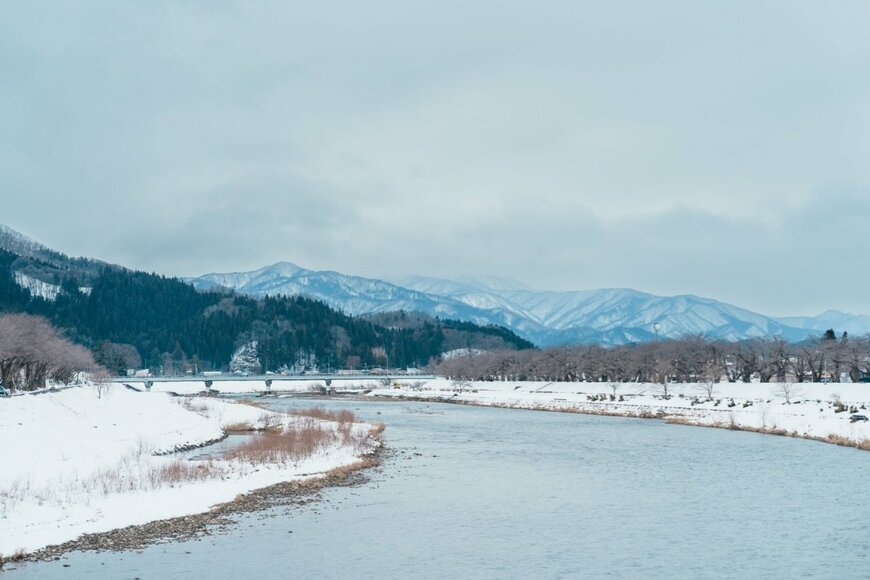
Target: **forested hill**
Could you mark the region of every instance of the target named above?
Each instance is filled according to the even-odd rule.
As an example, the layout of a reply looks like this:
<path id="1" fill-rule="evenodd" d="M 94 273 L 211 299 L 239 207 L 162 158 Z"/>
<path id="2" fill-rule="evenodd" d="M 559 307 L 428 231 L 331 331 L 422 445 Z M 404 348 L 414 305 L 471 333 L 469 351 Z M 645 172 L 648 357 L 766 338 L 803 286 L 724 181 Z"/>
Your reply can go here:
<path id="1" fill-rule="evenodd" d="M 257 299 L 220 292 L 199 292 L 187 283 L 159 275 L 132 271 L 87 260 L 64 260 L 54 253 L 50 262 L 37 255 L 23 256 L 0 248 L 0 312 L 25 312 L 45 316 L 74 340 L 93 349 L 99 361 L 117 371 L 135 365 L 171 372 L 227 368 L 235 352 L 244 345 L 252 345 L 263 370 L 381 366 L 403 367 L 427 365 L 430 359 L 456 347 L 514 349 L 529 348 L 533 345 L 501 327 L 480 327 L 469 323 L 428 319 L 412 326 L 388 325 L 345 315 L 320 302 L 302 297 Z"/>

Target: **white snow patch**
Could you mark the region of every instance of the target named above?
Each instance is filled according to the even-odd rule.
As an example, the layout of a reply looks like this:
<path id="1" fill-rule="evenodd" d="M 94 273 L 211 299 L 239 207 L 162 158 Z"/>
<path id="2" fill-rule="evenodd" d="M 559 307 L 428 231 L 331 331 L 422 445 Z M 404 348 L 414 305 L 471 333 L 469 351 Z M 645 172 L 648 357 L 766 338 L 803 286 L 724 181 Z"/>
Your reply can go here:
<path id="1" fill-rule="evenodd" d="M 448 360 L 478 356 L 486 353 L 486 351 L 473 348 L 462 348 L 444 352 L 440 356 L 444 360 Z"/>
<path id="2" fill-rule="evenodd" d="M 178 460 L 174 457 L 154 454 L 169 452 L 182 447 L 200 445 L 221 438 L 227 425 L 241 423 L 260 425 L 279 416 L 261 409 L 211 398 L 175 398 L 163 393 L 136 393 L 116 384 L 100 389 L 90 385 L 47 394 L 0 399 L 0 530 L 0 554 L 9 555 L 20 549 L 30 552 L 45 546 L 71 540 L 85 533 L 95 533 L 135 524 L 207 511 L 213 505 L 231 500 L 239 494 L 280 482 L 309 477 L 357 461 L 353 447 L 337 444 L 308 458 L 292 464 L 246 465 L 237 461 L 215 460 L 221 477 L 174 484 L 154 480 L 154 472 Z M 368 430 L 368 425 L 359 424 L 355 428 Z M 280 418 L 285 424 L 296 419 Z"/>
<path id="3" fill-rule="evenodd" d="M 20 272 L 15 272 L 14 277 L 15 282 L 21 287 L 28 290 L 32 296 L 39 297 L 49 301 L 55 301 L 63 289 L 59 285 L 51 284 L 29 276 Z M 86 295 L 90 295 L 92 288 L 88 287 L 80 287 L 79 291 Z"/>

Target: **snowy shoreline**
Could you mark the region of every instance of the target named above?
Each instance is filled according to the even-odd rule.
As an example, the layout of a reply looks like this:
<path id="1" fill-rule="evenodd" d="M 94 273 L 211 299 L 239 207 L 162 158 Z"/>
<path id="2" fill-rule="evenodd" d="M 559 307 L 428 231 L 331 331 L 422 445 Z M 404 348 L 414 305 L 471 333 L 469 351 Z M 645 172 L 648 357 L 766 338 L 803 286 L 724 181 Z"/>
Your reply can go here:
<path id="1" fill-rule="evenodd" d="M 0 508 L 0 558 L 19 557 L 84 536 L 152 522 L 203 513 L 250 492 L 289 482 L 304 482 L 326 478 L 336 470 L 351 469 L 377 450 L 380 443 L 371 423 L 340 424 L 332 420 L 279 414 L 248 405 L 209 398 L 179 398 L 160 393 L 139 393 L 114 385 L 101 387 L 87 386 L 38 395 L 0 399 Z M 232 430 L 267 429 L 305 434 L 309 428 L 329 435 L 299 458 L 256 462 L 243 458 L 213 458 L 206 461 L 178 459 L 177 451 L 213 444 Z"/>
<path id="2" fill-rule="evenodd" d="M 870 450 L 870 422 L 851 420 L 851 416 L 870 414 L 870 385 L 846 383 L 763 383 L 669 384 L 667 399 L 660 384 L 638 383 L 534 382 L 530 381 L 461 382 L 438 379 L 427 381 L 400 381 L 389 387 L 372 390 L 367 396 L 372 397 L 520 409 L 640 418 L 654 418 L 685 425 L 722 428 L 802 438 Z"/>

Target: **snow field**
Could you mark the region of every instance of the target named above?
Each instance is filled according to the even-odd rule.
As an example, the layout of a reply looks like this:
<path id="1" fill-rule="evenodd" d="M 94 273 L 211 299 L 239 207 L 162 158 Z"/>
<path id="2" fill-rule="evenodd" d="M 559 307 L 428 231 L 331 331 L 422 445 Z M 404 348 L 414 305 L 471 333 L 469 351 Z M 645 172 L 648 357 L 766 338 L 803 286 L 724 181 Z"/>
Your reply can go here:
<path id="1" fill-rule="evenodd" d="M 137 393 L 116 385 L 100 389 L 88 386 L 54 393 L 0 399 L 0 530 L 0 555 L 34 551 L 45 546 L 71 540 L 84 533 L 94 533 L 135 524 L 207 511 L 211 506 L 231 500 L 240 494 L 281 482 L 302 479 L 355 463 L 361 455 L 373 451 L 377 444 L 370 436 L 371 424 L 343 423 L 312 417 L 279 415 L 253 406 L 206 398 L 176 398 L 160 393 Z M 269 456 L 251 455 L 188 462 L 166 454 L 182 448 L 202 445 L 223 437 L 226 429 L 269 428 L 271 432 L 288 433 L 294 445 Z M 321 435 L 302 447 L 295 441 L 312 432 Z"/>

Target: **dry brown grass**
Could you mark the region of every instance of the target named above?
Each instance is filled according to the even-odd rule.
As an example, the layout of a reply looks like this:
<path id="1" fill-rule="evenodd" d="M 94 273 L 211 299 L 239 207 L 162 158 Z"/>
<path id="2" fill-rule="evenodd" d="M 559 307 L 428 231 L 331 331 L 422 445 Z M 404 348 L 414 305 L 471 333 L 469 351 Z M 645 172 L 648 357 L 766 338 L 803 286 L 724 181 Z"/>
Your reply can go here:
<path id="1" fill-rule="evenodd" d="M 287 427 L 269 428 L 250 440 L 240 445 L 227 453 L 227 458 L 239 460 L 253 464 L 296 462 L 338 445 L 350 445 L 356 453 L 365 452 L 368 435 L 355 427 L 353 423 L 341 423 L 335 427 L 331 424 L 312 421 L 303 424 Z"/>
<path id="2" fill-rule="evenodd" d="M 298 410 L 293 410 L 290 414 L 327 421 L 331 421 L 339 423 L 351 423 L 358 422 L 353 412 L 348 410 L 334 410 L 336 411 L 327 410 L 321 407 L 311 407 L 313 408 Z"/>
<path id="3" fill-rule="evenodd" d="M 870 450 L 870 439 L 866 438 L 861 440 L 855 440 L 835 434 L 830 434 L 824 438 L 817 438 L 817 440 L 824 441 L 834 444 L 847 447 L 854 447 L 863 450 Z"/>
<path id="4" fill-rule="evenodd" d="M 379 465 L 380 461 L 376 456 L 367 456 L 354 463 L 343 466 L 330 470 L 327 474 L 328 477 L 332 477 L 340 479 L 345 479 L 354 473 L 358 471 Z"/>
<path id="5" fill-rule="evenodd" d="M 832 443 L 837 445 L 846 446 L 851 444 L 851 440 L 847 438 L 840 435 L 834 434 L 829 434 L 826 438 L 828 442 Z"/>
<path id="6" fill-rule="evenodd" d="M 213 461 L 200 461 L 194 462 L 177 460 L 154 469 L 150 474 L 151 481 L 156 485 L 160 485 L 173 487 L 177 484 L 192 481 L 197 481 L 214 478 L 220 474 L 221 470 L 215 465 Z"/>
<path id="7" fill-rule="evenodd" d="M 27 552 L 23 548 L 19 548 L 19 549 L 7 556 L 0 554 L 0 569 L 2 569 L 5 563 L 16 562 L 22 561 L 27 557 Z"/>
<path id="8" fill-rule="evenodd" d="M 303 419 L 287 426 L 273 423 L 269 425 L 257 436 L 228 452 L 227 458 L 255 464 L 296 462 L 338 445 L 350 446 L 356 455 L 361 455 L 370 452 L 373 442 L 384 430 L 384 425 L 380 423 L 371 424 L 367 432 L 359 426 L 357 417 L 350 410 L 328 410 L 318 407 L 308 409 L 294 410 L 289 414 Z"/>
<path id="9" fill-rule="evenodd" d="M 164 487 L 173 487 L 178 484 L 193 481 L 200 481 L 217 477 L 223 474 L 224 470 L 213 461 L 196 461 L 174 460 L 156 465 L 130 462 L 126 457 L 116 467 L 103 470 L 93 475 L 89 483 L 89 488 L 95 490 L 103 495 Z"/>
<path id="10" fill-rule="evenodd" d="M 241 433 L 246 432 L 259 431 L 263 430 L 263 427 L 254 426 L 250 423 L 246 422 L 239 422 L 230 424 L 224 426 L 223 429 L 226 433 Z"/>

